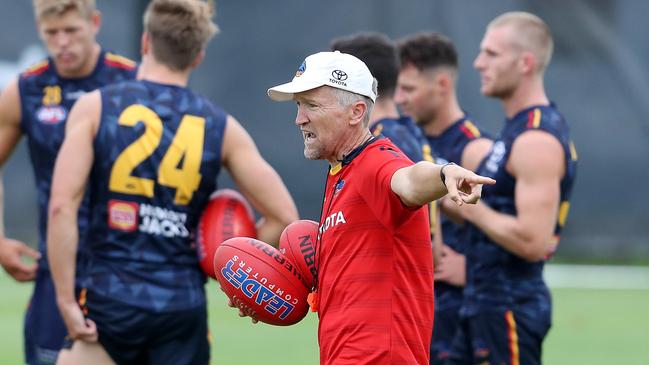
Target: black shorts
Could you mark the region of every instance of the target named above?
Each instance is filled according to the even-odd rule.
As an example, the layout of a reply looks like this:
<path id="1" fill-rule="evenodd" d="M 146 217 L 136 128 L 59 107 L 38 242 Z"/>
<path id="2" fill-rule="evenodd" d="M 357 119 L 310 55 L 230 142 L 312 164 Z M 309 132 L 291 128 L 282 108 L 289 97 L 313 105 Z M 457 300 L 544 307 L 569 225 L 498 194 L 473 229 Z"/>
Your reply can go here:
<path id="1" fill-rule="evenodd" d="M 550 327 L 550 321 L 542 316 L 535 318 L 521 315 L 511 311 L 492 311 L 460 319 L 460 325 L 453 342 L 450 357 L 447 364 L 452 365 L 482 364 L 533 365 L 541 364 L 542 342 Z"/>
<path id="2" fill-rule="evenodd" d="M 207 310 L 205 305 L 200 307 L 182 311 L 159 313 L 148 311 L 93 293 L 89 290 L 87 294 L 87 317 L 93 320 L 97 326 L 99 337 L 99 341 L 113 360 L 119 365 L 143 365 L 147 364 L 164 365 L 209 365 L 210 349 L 208 337 Z"/>
<path id="3" fill-rule="evenodd" d="M 67 331 L 57 306 L 55 291 L 53 282 L 49 271 L 45 270 L 38 270 L 35 282 L 33 293 L 28 306 L 24 322 L 24 334 L 26 363 L 33 365 L 53 365 L 56 361 L 59 351 L 63 344 Z"/>
<path id="4" fill-rule="evenodd" d="M 451 347 L 455 334 L 459 326 L 459 308 L 451 308 L 451 309 L 435 312 L 432 342 L 430 348 L 431 353 L 430 362 L 431 365 L 443 365 L 450 355 Z"/>

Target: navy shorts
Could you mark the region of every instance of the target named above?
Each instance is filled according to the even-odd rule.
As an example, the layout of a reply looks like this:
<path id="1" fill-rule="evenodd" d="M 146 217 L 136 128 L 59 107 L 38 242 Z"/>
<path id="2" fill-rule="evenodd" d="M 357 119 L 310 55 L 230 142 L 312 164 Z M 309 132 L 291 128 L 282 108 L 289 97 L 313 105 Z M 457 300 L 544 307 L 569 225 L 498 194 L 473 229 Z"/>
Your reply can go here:
<path id="1" fill-rule="evenodd" d="M 447 364 L 452 365 L 482 364 L 533 365 L 541 364 L 542 342 L 550 327 L 550 321 L 543 318 L 534 318 L 517 314 L 511 311 L 494 311 L 479 314 L 465 318 L 461 318 L 460 325 L 453 342 L 450 357 Z"/>
<path id="2" fill-rule="evenodd" d="M 99 295 L 88 290 L 86 294 L 86 301 L 87 317 L 93 320 L 97 326 L 99 337 L 99 341 L 110 356 L 118 365 L 143 365 L 147 364 L 164 365 L 208 365 L 210 356 L 210 347 L 208 339 L 207 309 L 206 305 L 188 310 L 171 312 L 159 313 L 149 311 L 139 308 Z"/>
<path id="3" fill-rule="evenodd" d="M 433 365 L 443 365 L 450 355 L 451 347 L 455 334 L 459 326 L 459 307 L 441 311 L 436 311 L 435 314 L 432 340 L 430 348 L 431 353 L 430 364 Z"/>
<path id="4" fill-rule="evenodd" d="M 57 306 L 54 285 L 48 270 L 38 270 L 35 282 L 33 293 L 28 306 L 24 322 L 24 347 L 26 364 L 35 365 L 50 365 L 55 363 L 59 352 L 63 344 L 67 331 Z"/>

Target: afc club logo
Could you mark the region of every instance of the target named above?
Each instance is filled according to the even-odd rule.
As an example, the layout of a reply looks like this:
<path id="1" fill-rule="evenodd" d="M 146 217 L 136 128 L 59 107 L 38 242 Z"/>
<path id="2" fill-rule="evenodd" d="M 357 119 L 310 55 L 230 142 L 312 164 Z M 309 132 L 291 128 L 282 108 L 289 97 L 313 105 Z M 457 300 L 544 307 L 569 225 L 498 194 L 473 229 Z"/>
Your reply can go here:
<path id="1" fill-rule="evenodd" d="M 303 61 L 303 62 L 300 66 L 296 72 L 295 77 L 299 77 L 300 76 L 305 72 L 306 68 L 306 61 Z"/>

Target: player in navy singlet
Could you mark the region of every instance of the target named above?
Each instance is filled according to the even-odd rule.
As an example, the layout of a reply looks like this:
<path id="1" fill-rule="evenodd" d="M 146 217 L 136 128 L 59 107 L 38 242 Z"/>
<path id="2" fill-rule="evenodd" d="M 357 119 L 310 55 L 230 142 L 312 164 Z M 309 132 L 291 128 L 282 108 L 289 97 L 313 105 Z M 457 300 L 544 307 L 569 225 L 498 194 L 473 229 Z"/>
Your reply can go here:
<path id="1" fill-rule="evenodd" d="M 199 217 L 216 185 L 221 166 L 226 167 L 239 187 L 264 217 L 257 230 L 261 240 L 276 242 L 284 226 L 298 218 L 296 208 L 280 178 L 259 154 L 253 141 L 237 121 L 206 99 L 187 88 L 190 71 L 202 61 L 205 47 L 216 31 L 209 3 L 192 0 L 154 0 L 146 8 L 142 40 L 142 60 L 138 80 L 114 84 L 82 97 L 72 110 L 64 142 L 55 167 L 48 234 L 49 256 L 59 305 L 71 338 L 75 340 L 66 360 L 68 364 L 208 364 L 209 354 L 206 297 L 204 292 L 205 276 L 199 267 L 194 238 Z M 90 225 L 85 243 L 89 262 L 78 305 L 73 290 L 75 254 L 78 238 L 76 230 L 77 210 L 87 182 L 90 193 Z"/>
<path id="2" fill-rule="evenodd" d="M 456 82 L 458 75 L 458 56 L 454 45 L 448 38 L 438 33 L 419 33 L 407 37 L 399 42 L 399 51 L 401 66 L 395 99 L 403 110 L 410 115 L 423 130 L 429 143 L 436 154 L 437 162 L 441 164 L 452 162 L 471 170 L 475 171 L 480 160 L 488 151 L 491 145 L 490 139 L 465 114 L 459 105 L 456 93 Z M 462 293 L 465 282 L 465 259 L 463 255 L 467 241 L 465 225 L 453 223 L 442 211 L 440 215 L 441 234 L 440 239 L 434 241 L 439 252 L 435 273 L 435 323 L 431 348 L 431 364 L 443 364 L 448 357 L 455 332 L 459 325 L 459 311 L 462 301 Z"/>
<path id="3" fill-rule="evenodd" d="M 461 326 L 453 342 L 450 364 L 541 364 L 542 343 L 551 325 L 551 295 L 543 279 L 543 264 L 554 252 L 569 209 L 569 201 L 575 176 L 577 155 L 570 138 L 567 122 L 546 95 L 543 84 L 543 75 L 552 55 L 552 39 L 547 25 L 535 15 L 522 12 L 510 12 L 497 17 L 488 26 L 474 64 L 482 77 L 482 94 L 500 99 L 507 117 L 505 125 L 488 154 L 478 167 L 478 173 L 495 178 L 498 184 L 484 187 L 482 203 L 455 211 L 470 224 L 470 244 L 467 248 L 467 281 L 461 313 Z"/>
<path id="4" fill-rule="evenodd" d="M 56 156 L 63 140 L 67 116 L 74 102 L 85 93 L 114 82 L 135 78 L 135 62 L 102 49 L 95 39 L 95 35 L 99 28 L 100 16 L 94 6 L 94 1 L 36 0 L 34 6 L 38 30 L 50 57 L 26 70 L 7 86 L 0 98 L 0 167 L 6 161 L 22 136 L 27 137 L 27 144 L 36 182 L 39 213 L 39 234 L 38 251 L 33 250 L 23 243 L 4 236 L 4 232 L 0 228 L 0 261 L 7 272 L 19 281 L 35 280 L 34 290 L 26 314 L 24 326 L 26 362 L 30 364 L 53 364 L 62 345 L 66 332 L 56 304 L 55 296 L 47 261 L 46 241 L 47 215 L 51 181 Z M 85 203 L 79 221 L 80 231 L 84 231 L 88 223 Z M 21 254 L 39 259 L 35 265 L 24 265 L 20 259 Z"/>

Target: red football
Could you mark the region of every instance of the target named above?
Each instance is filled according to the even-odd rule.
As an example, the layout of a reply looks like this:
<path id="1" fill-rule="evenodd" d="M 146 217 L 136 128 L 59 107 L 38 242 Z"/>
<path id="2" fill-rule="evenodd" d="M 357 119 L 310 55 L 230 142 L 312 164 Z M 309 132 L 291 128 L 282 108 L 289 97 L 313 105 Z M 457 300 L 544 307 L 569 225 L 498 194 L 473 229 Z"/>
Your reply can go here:
<path id="1" fill-rule="evenodd" d="M 280 237 L 279 245 L 280 251 L 294 263 L 300 271 L 304 280 L 305 285 L 309 288 L 313 287 L 316 273 L 315 260 L 315 248 L 318 232 L 318 223 L 310 220 L 298 220 L 288 225 L 283 231 Z"/>
<path id="2" fill-rule="evenodd" d="M 283 326 L 290 325 L 298 322 L 306 315 L 308 308 L 307 298 L 309 290 L 304 286 L 300 273 L 290 261 L 275 248 L 261 241 L 255 239 L 242 237 L 236 237 L 225 241 L 218 248 L 214 257 L 214 270 L 221 287 L 228 297 L 242 312 L 255 319 L 269 324 Z"/>
<path id="3" fill-rule="evenodd" d="M 201 267 L 208 276 L 215 278 L 213 262 L 214 254 L 219 245 L 224 241 L 233 237 L 249 237 L 256 238 L 257 235 L 253 211 L 251 207 L 244 197 L 237 191 L 230 189 L 220 189 L 213 193 L 208 204 L 202 213 L 198 226 L 197 233 L 197 248 Z"/>

